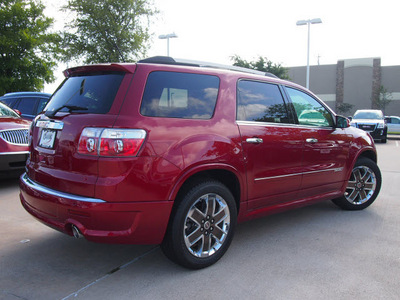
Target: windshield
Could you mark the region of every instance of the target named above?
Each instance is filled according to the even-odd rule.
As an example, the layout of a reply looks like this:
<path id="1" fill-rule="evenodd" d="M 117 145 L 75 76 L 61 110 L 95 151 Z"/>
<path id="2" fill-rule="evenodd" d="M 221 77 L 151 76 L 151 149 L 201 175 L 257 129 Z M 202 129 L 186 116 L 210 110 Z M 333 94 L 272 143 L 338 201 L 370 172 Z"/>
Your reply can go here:
<path id="1" fill-rule="evenodd" d="M 360 112 L 356 112 L 353 118 L 354 119 L 383 119 L 383 115 L 382 112 L 378 111 L 358 111 Z"/>
<path id="2" fill-rule="evenodd" d="M 5 105 L 1 103 L 0 104 L 0 117 L 12 117 L 19 118 L 19 115 L 14 111 Z"/>
<path id="3" fill-rule="evenodd" d="M 67 78 L 54 94 L 45 109 L 45 111 L 55 114 L 59 111 L 63 112 L 86 113 L 103 114 L 107 113 L 111 107 L 124 75 L 120 73 L 117 74 L 113 73 L 112 74 L 86 75 Z"/>

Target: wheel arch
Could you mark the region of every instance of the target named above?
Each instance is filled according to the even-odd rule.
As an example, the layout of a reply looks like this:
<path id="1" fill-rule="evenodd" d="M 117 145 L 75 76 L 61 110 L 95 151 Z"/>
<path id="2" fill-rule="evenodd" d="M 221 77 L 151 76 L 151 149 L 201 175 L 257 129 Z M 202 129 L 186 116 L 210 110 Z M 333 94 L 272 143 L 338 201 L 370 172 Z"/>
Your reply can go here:
<path id="1" fill-rule="evenodd" d="M 192 186 L 200 182 L 208 180 L 214 180 L 222 183 L 229 189 L 233 196 L 235 200 L 236 206 L 238 213 L 241 205 L 241 200 L 245 194 L 245 186 L 240 176 L 236 170 L 230 166 L 222 165 L 214 165 L 210 166 L 205 166 L 199 167 L 185 173 L 178 181 L 171 193 L 169 198 L 174 201 L 174 208 L 179 203 L 177 199 L 181 199 L 183 194 L 189 190 Z"/>

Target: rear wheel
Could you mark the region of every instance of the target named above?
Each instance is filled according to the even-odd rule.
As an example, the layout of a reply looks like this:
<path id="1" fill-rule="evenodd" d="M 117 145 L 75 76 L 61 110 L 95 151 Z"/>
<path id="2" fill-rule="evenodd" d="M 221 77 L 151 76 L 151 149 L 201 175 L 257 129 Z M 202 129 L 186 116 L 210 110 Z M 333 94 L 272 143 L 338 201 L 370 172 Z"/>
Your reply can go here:
<path id="1" fill-rule="evenodd" d="M 360 157 L 357 161 L 353 169 L 344 194 L 342 197 L 333 200 L 334 203 L 340 207 L 347 210 L 360 210 L 367 207 L 373 203 L 379 193 L 381 186 L 381 174 L 379 169 L 375 162 L 365 157 Z"/>
<path id="2" fill-rule="evenodd" d="M 170 222 L 168 230 L 162 244 L 162 249 L 166 256 L 176 263 L 188 268 L 197 269 L 203 268 L 213 264 L 221 258 L 228 248 L 232 240 L 236 223 L 237 213 L 236 204 L 232 195 L 228 188 L 219 182 L 215 181 L 205 181 L 194 186 L 180 199 Z"/>

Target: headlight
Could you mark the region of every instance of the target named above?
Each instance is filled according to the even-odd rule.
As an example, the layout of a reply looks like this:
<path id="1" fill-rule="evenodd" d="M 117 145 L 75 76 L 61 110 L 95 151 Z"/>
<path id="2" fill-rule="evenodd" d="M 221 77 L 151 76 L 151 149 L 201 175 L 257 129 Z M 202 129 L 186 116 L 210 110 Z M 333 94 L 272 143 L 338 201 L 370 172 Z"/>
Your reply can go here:
<path id="1" fill-rule="evenodd" d="M 384 127 L 384 123 L 378 123 L 377 129 L 378 128 L 379 129 L 383 129 Z"/>

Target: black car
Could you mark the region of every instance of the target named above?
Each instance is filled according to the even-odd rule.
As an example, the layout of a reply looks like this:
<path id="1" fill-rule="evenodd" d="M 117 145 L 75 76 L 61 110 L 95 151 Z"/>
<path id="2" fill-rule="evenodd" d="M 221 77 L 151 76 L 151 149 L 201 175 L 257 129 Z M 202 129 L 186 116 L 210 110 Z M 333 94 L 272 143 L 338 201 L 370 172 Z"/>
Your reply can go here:
<path id="1" fill-rule="evenodd" d="M 30 120 L 34 119 L 36 115 L 40 113 L 44 108 L 52 95 L 48 93 L 34 92 L 15 92 L 13 93 L 8 93 L 0 97 L 0 101 L 7 105 L 11 108 L 20 112 L 21 112 L 21 117 L 25 119 Z"/>
<path id="2" fill-rule="evenodd" d="M 372 137 L 376 140 L 380 141 L 385 144 L 387 140 L 387 133 L 388 129 L 384 117 L 382 110 L 366 109 L 361 110 L 357 110 L 352 118 L 351 122 L 351 126 L 356 127 L 365 131 L 369 132 Z"/>

